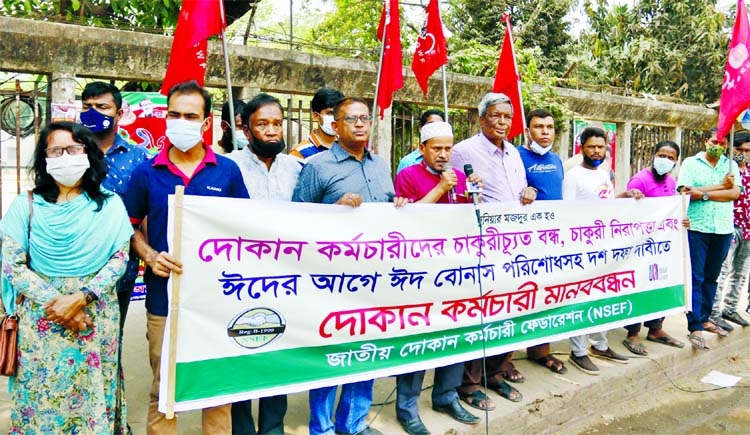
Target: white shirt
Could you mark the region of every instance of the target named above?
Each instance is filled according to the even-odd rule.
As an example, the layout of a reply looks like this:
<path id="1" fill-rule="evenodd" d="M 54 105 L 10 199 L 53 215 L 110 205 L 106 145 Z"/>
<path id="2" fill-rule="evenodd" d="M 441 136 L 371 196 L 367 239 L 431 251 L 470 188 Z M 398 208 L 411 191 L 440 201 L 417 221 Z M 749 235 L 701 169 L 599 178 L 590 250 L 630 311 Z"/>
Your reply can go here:
<path id="1" fill-rule="evenodd" d="M 297 159 L 285 154 L 278 154 L 272 163 L 270 169 L 247 146 L 241 150 L 236 150 L 226 155 L 238 165 L 246 187 L 251 199 L 259 199 L 291 201 L 292 196 L 301 168 Z"/>
<path id="2" fill-rule="evenodd" d="M 608 172 L 594 169 L 589 169 L 579 165 L 569 170 L 565 175 L 563 182 L 563 200 L 570 200 L 597 199 L 607 199 L 614 198 L 614 189 L 609 177 Z"/>

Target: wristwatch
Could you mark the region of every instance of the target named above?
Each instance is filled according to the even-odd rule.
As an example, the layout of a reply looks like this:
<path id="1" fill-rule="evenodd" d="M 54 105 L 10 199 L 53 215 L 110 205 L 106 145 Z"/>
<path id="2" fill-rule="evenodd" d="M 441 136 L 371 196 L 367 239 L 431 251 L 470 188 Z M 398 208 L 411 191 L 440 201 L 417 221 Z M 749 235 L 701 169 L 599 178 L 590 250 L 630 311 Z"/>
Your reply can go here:
<path id="1" fill-rule="evenodd" d="M 703 192 L 701 197 L 702 201 L 707 201 L 709 200 L 709 196 L 708 192 Z"/>
<path id="2" fill-rule="evenodd" d="M 87 305 L 96 300 L 98 300 L 98 298 L 95 293 L 94 294 L 91 290 L 85 289 L 81 290 L 85 297 L 85 301 L 86 305 Z"/>

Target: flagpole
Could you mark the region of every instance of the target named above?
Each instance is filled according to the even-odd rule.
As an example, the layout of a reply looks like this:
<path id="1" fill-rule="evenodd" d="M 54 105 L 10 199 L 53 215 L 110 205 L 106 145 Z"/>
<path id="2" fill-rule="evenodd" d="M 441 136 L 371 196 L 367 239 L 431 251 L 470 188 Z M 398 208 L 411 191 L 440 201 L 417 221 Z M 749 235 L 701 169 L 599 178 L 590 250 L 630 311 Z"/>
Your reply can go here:
<path id="1" fill-rule="evenodd" d="M 386 19 L 383 28 L 382 41 L 378 66 L 375 91 L 375 95 L 373 101 L 372 115 L 373 121 L 370 138 L 371 147 L 374 147 L 377 130 L 378 119 L 377 112 L 377 100 L 379 93 L 380 84 L 382 71 L 382 67 L 385 47 L 387 39 L 387 33 L 390 22 L 390 0 L 384 0 L 384 4 Z"/>
<path id="2" fill-rule="evenodd" d="M 444 64 L 441 68 L 442 74 L 443 101 L 444 110 L 445 122 L 449 122 L 447 92 L 447 88 L 446 69 Z"/>
<path id="3" fill-rule="evenodd" d="M 225 15 L 223 1 L 219 1 L 222 21 L 222 27 L 220 37 L 222 41 L 227 89 L 230 117 L 230 126 L 231 132 L 232 148 L 236 150 L 236 133 L 235 116 L 233 100 L 232 87 L 230 75 L 230 68 L 228 50 L 225 35 Z"/>

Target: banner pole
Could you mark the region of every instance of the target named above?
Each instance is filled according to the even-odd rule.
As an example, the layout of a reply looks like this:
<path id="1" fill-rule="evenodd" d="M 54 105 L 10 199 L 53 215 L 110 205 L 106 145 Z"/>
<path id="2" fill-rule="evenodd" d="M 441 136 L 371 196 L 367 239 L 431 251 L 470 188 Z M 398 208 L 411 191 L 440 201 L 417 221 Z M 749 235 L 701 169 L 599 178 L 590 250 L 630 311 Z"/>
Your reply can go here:
<path id="1" fill-rule="evenodd" d="M 686 312 L 692 311 L 692 272 L 689 263 L 690 258 L 687 228 L 686 229 L 683 225 L 682 230 L 683 250 L 682 248 L 683 270 L 683 275 L 685 304 Z M 681 194 L 682 216 L 683 220 L 687 219 L 687 210 L 689 201 L 689 197 L 684 193 Z"/>
<path id="2" fill-rule="evenodd" d="M 180 286 L 180 280 L 181 274 L 171 274 L 172 286 L 172 292 L 170 298 L 169 320 L 170 324 L 168 365 L 167 388 L 166 411 L 166 419 L 172 419 L 175 417 L 174 413 L 176 382 L 176 362 L 178 318 Z M 175 200 L 174 205 L 175 209 L 173 235 L 173 256 L 179 260 L 181 256 L 183 202 L 185 186 L 176 186 L 175 191 Z"/>
<path id="3" fill-rule="evenodd" d="M 375 93 L 373 101 L 372 111 L 373 123 L 371 128 L 370 143 L 371 148 L 373 148 L 376 140 L 377 132 L 377 126 L 379 119 L 377 112 L 377 100 L 380 87 L 383 60 L 388 28 L 390 24 L 390 4 L 389 0 L 384 0 L 384 5 L 386 17 L 386 21 L 383 27 L 382 41 L 381 45 L 380 54 L 377 71 Z"/>
<path id="4" fill-rule="evenodd" d="M 442 74 L 443 99 L 445 122 L 449 122 L 448 105 L 447 90 L 447 86 L 446 69 L 444 64 L 441 68 Z"/>
<path id="5" fill-rule="evenodd" d="M 232 144 L 232 149 L 237 149 L 236 146 L 237 141 L 236 135 L 235 114 L 233 100 L 232 87 L 230 73 L 230 67 L 228 51 L 225 33 L 225 17 L 223 1 L 219 1 L 222 21 L 222 27 L 220 35 L 222 43 L 224 61 L 228 101 L 230 116 L 230 124 Z"/>

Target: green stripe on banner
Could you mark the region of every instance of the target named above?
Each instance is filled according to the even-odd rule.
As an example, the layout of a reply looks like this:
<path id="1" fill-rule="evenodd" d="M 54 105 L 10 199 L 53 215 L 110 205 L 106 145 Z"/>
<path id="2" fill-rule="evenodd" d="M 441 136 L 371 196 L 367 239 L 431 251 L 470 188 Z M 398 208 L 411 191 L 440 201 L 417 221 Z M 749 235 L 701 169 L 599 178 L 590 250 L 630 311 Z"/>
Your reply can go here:
<path id="1" fill-rule="evenodd" d="M 481 350 L 482 340 L 470 340 L 481 336 L 482 327 L 475 325 L 448 330 L 398 337 L 359 341 L 320 347 L 304 347 L 242 356 L 177 363 L 176 403 L 215 397 L 350 375 L 428 361 L 433 359 Z M 524 342 L 642 316 L 684 306 L 684 285 L 664 288 L 560 307 L 540 312 L 485 324 L 484 330 L 490 332 L 487 348 L 519 344 L 515 348 L 524 348 Z M 333 366 L 329 364 L 327 354 L 367 351 L 362 346 L 368 344 L 381 349 L 393 346 L 388 358 L 361 362 L 350 354 L 351 365 Z M 451 344 L 437 351 L 426 349 L 423 355 L 400 355 L 405 345 L 430 340 L 440 341 L 452 336 L 458 336 L 455 347 Z M 514 322 L 513 334 L 509 334 L 509 322 Z"/>

